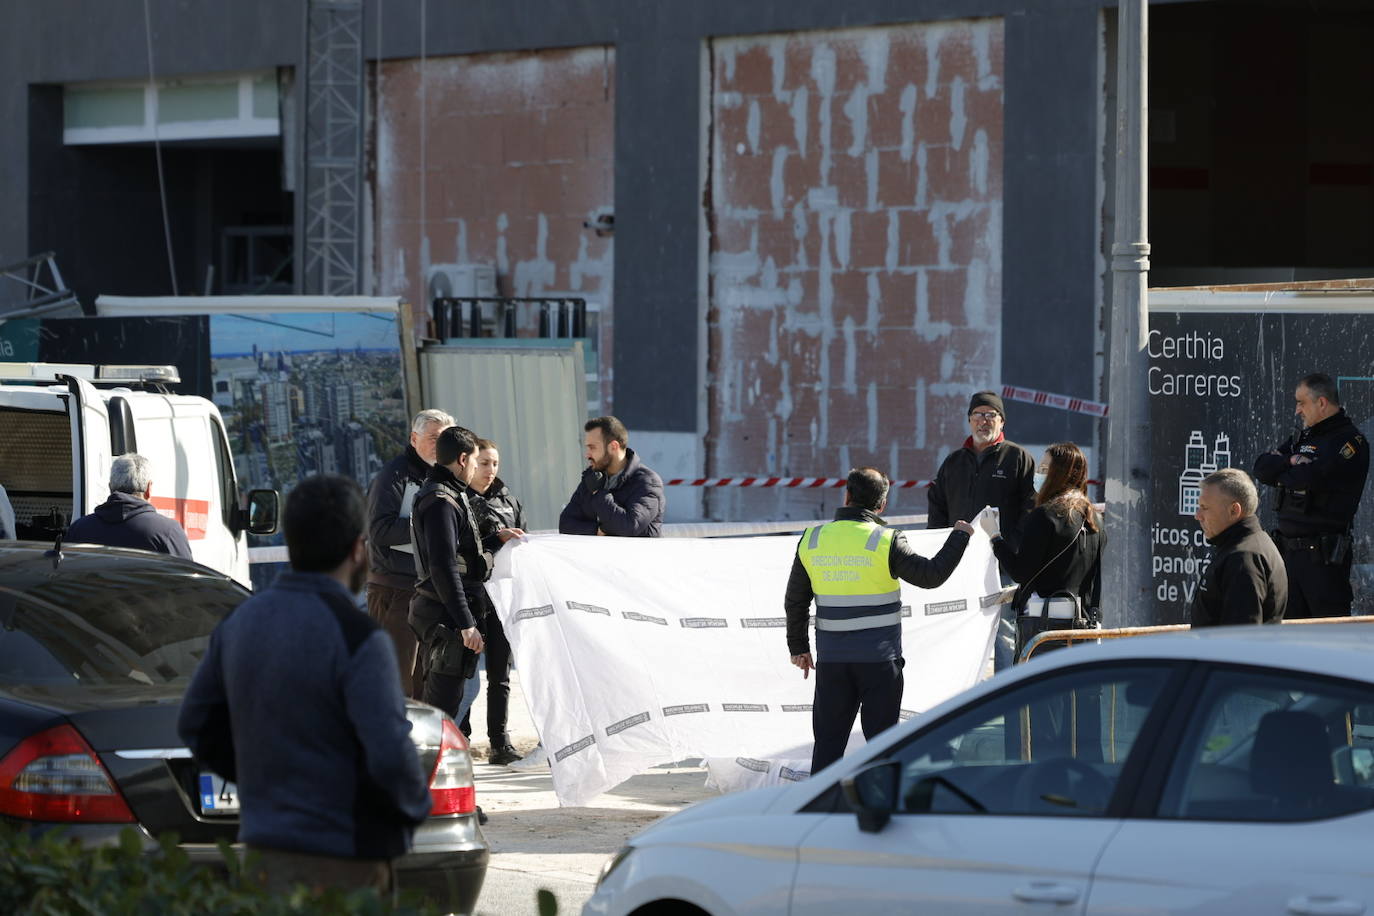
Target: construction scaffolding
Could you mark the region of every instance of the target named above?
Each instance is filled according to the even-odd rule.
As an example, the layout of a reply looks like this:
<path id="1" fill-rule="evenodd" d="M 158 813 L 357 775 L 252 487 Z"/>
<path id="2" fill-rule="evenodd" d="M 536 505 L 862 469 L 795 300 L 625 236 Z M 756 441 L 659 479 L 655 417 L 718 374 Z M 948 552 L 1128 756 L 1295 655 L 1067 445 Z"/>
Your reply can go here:
<path id="1" fill-rule="evenodd" d="M 361 272 L 363 108 L 363 0 L 309 0 L 305 5 L 304 79 L 299 89 L 303 104 L 300 181 L 297 188 L 301 254 L 297 279 L 297 292 L 316 295 L 356 295 L 359 291 Z"/>

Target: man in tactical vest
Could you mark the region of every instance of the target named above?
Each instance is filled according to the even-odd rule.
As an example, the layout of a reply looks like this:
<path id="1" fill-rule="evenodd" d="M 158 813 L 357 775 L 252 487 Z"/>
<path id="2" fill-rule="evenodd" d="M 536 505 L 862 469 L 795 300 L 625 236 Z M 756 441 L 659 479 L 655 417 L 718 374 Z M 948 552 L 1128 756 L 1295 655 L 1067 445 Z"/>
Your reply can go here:
<path id="1" fill-rule="evenodd" d="M 483 585 L 491 573 L 494 551 L 507 541 L 524 535 L 519 529 L 502 528 L 485 539 L 480 535 L 469 486 L 476 470 L 477 438 L 468 430 L 457 426 L 443 430 L 436 443 L 436 463 L 430 468 L 416 497 L 411 519 L 414 541 L 417 580 L 408 618 L 420 644 L 419 655 L 423 700 L 456 717 L 463 694 L 464 681 L 475 674 L 477 657 L 484 647 L 483 631 L 490 604 Z"/>
<path id="2" fill-rule="evenodd" d="M 1284 620 L 1350 615 L 1353 595 L 1350 579 L 1353 554 L 1353 524 L 1369 469 L 1369 444 L 1341 407 L 1337 385 L 1329 375 L 1318 373 L 1304 377 L 1295 389 L 1296 413 L 1305 428 L 1255 460 L 1253 474 L 1260 482 L 1277 488 L 1278 530 L 1272 534 L 1284 561 L 1288 580 L 1288 597 Z"/>
<path id="3" fill-rule="evenodd" d="M 813 667 L 817 674 L 812 720 L 814 741 L 812 775 L 842 757 L 857 713 L 867 740 L 898 722 L 904 681 L 901 642 L 901 580 L 923 588 L 936 588 L 947 580 L 960 562 L 974 528 L 960 519 L 935 557 L 926 560 L 909 549 L 901 532 L 888 528 L 878 514 L 885 508 L 889 482 L 881 471 L 865 466 L 848 474 L 845 502 L 831 523 L 806 530 L 800 540 L 785 594 L 788 645 L 793 664 L 802 669 L 805 678 Z M 807 627 L 812 599 L 816 606 L 817 661 L 811 654 Z"/>
<path id="4" fill-rule="evenodd" d="M 416 581 L 410 520 L 414 500 L 429 468 L 435 462 L 435 445 L 442 430 L 455 424 L 452 416 L 439 409 L 425 409 L 416 414 L 413 420 L 409 443 L 404 452 L 386 464 L 372 482 L 367 492 L 369 561 L 367 575 L 368 613 L 389 633 L 396 648 L 403 689 L 408 696 L 419 697 L 421 688 L 417 660 L 418 644 L 407 620 Z"/>

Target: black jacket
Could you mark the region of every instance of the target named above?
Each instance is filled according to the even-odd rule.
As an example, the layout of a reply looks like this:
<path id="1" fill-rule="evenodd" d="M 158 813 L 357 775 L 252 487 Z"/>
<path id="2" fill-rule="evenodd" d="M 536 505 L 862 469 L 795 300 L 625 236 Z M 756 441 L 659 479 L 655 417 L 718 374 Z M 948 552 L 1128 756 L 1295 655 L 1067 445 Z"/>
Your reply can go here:
<path id="1" fill-rule="evenodd" d="M 1343 410 L 1283 442 L 1272 452 L 1261 454 L 1254 463 L 1253 474 L 1260 482 L 1280 488 L 1276 507 L 1280 533 L 1292 537 L 1301 537 L 1315 534 L 1347 531 L 1353 522 L 1364 488 L 1369 467 L 1369 447 L 1367 441 Z M 1312 458 L 1310 463 L 1292 465 L 1289 460 L 1294 453 Z"/>
<path id="2" fill-rule="evenodd" d="M 1006 440 L 987 447 L 982 453 L 975 452 L 970 439 L 959 449 L 947 456 L 928 491 L 928 528 L 949 528 L 957 520 L 971 521 L 986 505 L 999 508 L 1001 529 L 1014 536 L 1023 518 L 1033 508 L 1035 496 L 1033 482 L 1035 462 L 1025 448 Z"/>
<path id="3" fill-rule="evenodd" d="M 633 449 L 626 449 L 627 461 L 625 468 L 596 493 L 590 493 L 581 481 L 559 517 L 559 532 L 563 534 L 595 535 L 599 529 L 609 536 L 634 537 L 660 537 L 665 501 L 662 482 L 659 475 L 641 463 Z"/>
<path id="4" fill-rule="evenodd" d="M 186 533 L 176 521 L 163 516 L 147 501 L 138 496 L 121 492 L 112 492 L 108 499 L 91 513 L 73 522 L 66 533 L 65 540 L 70 543 L 86 543 L 146 550 L 191 559 L 192 553 Z"/>
<path id="5" fill-rule="evenodd" d="M 1284 563 L 1274 543 L 1255 516 L 1247 516 L 1208 541 L 1213 545 L 1212 559 L 1200 580 L 1191 608 L 1191 625 L 1197 627 L 1237 624 L 1278 623 L 1282 621 L 1287 603 L 1288 582 Z"/>
<path id="6" fill-rule="evenodd" d="M 889 570 L 893 577 L 923 588 L 935 588 L 943 584 L 955 571 L 968 544 L 969 534 L 957 530 L 951 532 L 939 552 L 932 558 L 923 558 L 910 549 L 901 531 L 894 532 L 889 555 Z M 810 607 L 815 596 L 810 577 L 798 553 L 794 557 L 784 598 L 784 605 L 787 621 L 787 639 L 790 655 L 800 655 L 810 652 L 809 629 Z M 843 506 L 836 510 L 835 520 L 870 522 L 886 526 L 883 519 L 871 511 L 857 507 Z M 798 551 L 802 545 L 799 537 Z"/>
<path id="7" fill-rule="evenodd" d="M 501 528 L 518 528 L 525 531 L 525 521 L 522 504 L 510 491 L 507 485 L 497 476 L 489 488 L 479 498 L 484 517 L 482 521 L 484 535 Z"/>
<path id="8" fill-rule="evenodd" d="M 410 507 L 403 504 L 407 488 L 412 486 L 416 492 L 423 483 L 429 466 L 410 445 L 405 451 L 385 465 L 371 483 L 367 495 L 369 547 L 369 582 L 392 588 L 411 590 L 415 583 L 415 563 L 411 552 Z"/>
<path id="9" fill-rule="evenodd" d="M 1082 598 L 1085 607 L 1100 607 L 1100 561 L 1106 538 L 1102 518 L 1098 518 L 1098 531 L 1088 530 L 1080 513 L 1063 509 L 1052 502 L 1033 509 L 1023 521 L 1017 538 L 1010 540 L 1001 536 L 992 542 L 993 550 L 1002 567 L 1019 585 L 1013 604 L 1019 609 L 1025 608 L 1033 592 L 1047 598 L 1055 591 L 1068 591 Z"/>
<path id="10" fill-rule="evenodd" d="M 473 627 L 486 612 L 489 605 L 483 584 L 485 577 L 476 574 L 483 550 L 493 553 L 500 547 L 500 540 L 493 536 L 479 541 L 467 513 L 475 495 L 445 467 L 436 465 L 429 468 L 425 483 L 416 497 L 412 521 L 415 538 L 417 580 L 414 587 L 417 594 L 439 604 L 449 626 L 459 630 Z M 411 625 L 421 636 L 441 618 L 418 620 L 415 613 L 417 602 L 412 600 Z M 464 574 L 459 561 L 460 555 L 468 571 Z"/>

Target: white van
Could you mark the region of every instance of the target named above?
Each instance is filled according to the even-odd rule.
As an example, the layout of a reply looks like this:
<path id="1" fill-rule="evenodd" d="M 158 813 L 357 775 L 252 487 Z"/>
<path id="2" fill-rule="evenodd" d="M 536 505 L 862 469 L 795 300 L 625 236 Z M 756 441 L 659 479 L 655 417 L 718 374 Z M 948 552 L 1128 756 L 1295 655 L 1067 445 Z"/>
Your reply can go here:
<path id="1" fill-rule="evenodd" d="M 14 510 L 17 538 L 54 542 L 74 519 L 90 513 L 108 497 L 111 460 L 117 455 L 135 451 L 149 459 L 153 468 L 152 502 L 160 513 L 177 521 L 186 530 L 194 559 L 249 586 L 247 535 L 276 532 L 280 498 L 275 490 L 253 490 L 248 494 L 247 507 L 243 509 L 222 417 L 213 403 L 201 397 L 169 394 L 165 385 L 180 382 L 175 366 L 101 366 L 40 363 L 0 363 L 0 481 Z"/>

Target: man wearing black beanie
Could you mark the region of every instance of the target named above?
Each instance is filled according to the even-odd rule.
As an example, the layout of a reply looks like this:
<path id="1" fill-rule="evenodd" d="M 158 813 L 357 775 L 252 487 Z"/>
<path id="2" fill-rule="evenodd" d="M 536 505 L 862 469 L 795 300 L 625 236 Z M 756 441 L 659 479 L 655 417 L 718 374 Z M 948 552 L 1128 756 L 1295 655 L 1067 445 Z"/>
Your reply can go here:
<path id="1" fill-rule="evenodd" d="M 951 453 L 941 465 L 928 492 L 928 528 L 948 528 L 958 519 L 972 519 L 987 505 L 1000 511 L 1000 527 L 1006 538 L 1015 539 L 1021 519 L 1033 508 L 1035 496 L 1035 461 L 1026 449 L 1004 438 L 1005 410 L 1002 399 L 995 391 L 977 391 L 971 398 L 968 413 L 971 434 L 960 448 Z M 1006 640 L 998 638 L 994 664 L 998 670 L 1010 664 L 1012 649 L 1004 645 Z M 1014 618 L 1009 629 L 1014 643 Z"/>

